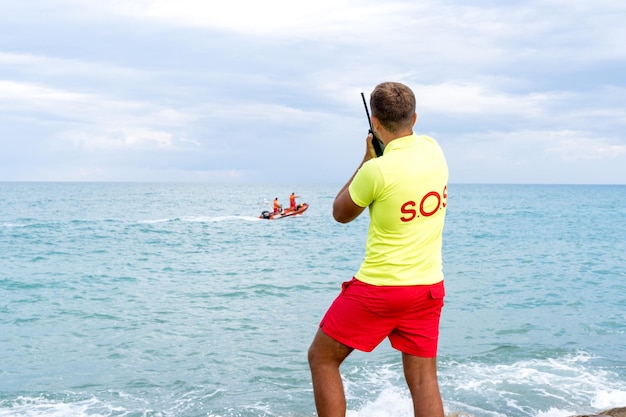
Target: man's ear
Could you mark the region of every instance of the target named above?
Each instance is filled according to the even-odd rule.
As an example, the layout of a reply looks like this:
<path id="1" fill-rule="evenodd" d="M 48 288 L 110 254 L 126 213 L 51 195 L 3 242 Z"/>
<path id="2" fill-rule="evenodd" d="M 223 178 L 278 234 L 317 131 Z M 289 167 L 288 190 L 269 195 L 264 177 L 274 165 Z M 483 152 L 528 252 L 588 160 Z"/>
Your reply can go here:
<path id="1" fill-rule="evenodd" d="M 380 121 L 374 116 L 371 116 L 372 126 L 375 131 L 380 131 L 381 125 Z"/>

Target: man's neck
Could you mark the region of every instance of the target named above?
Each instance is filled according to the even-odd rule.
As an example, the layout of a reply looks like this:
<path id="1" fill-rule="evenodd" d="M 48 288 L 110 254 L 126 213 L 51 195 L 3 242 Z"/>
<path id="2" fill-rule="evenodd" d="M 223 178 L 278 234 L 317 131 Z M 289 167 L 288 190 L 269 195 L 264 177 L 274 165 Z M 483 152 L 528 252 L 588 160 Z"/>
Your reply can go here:
<path id="1" fill-rule="evenodd" d="M 413 132 L 412 130 L 407 132 L 406 131 L 399 133 L 392 133 L 383 129 L 382 130 L 378 136 L 385 146 L 392 141 L 396 139 L 408 136 L 412 134 Z"/>

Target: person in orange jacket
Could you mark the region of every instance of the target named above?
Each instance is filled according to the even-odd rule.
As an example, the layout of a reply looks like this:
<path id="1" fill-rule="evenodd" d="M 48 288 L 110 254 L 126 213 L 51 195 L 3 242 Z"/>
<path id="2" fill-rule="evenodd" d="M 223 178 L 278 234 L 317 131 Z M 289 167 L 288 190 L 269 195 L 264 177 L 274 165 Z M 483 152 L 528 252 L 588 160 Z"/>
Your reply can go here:
<path id="1" fill-rule="evenodd" d="M 296 210 L 297 209 L 296 202 L 296 198 L 300 198 L 300 196 L 296 196 L 295 193 L 292 192 L 289 198 L 290 200 L 290 207 L 292 210 Z"/>
<path id="2" fill-rule="evenodd" d="M 279 202 L 278 198 L 277 197 L 274 199 L 273 206 L 274 214 L 276 214 L 280 212 L 282 208 L 282 207 Z"/>

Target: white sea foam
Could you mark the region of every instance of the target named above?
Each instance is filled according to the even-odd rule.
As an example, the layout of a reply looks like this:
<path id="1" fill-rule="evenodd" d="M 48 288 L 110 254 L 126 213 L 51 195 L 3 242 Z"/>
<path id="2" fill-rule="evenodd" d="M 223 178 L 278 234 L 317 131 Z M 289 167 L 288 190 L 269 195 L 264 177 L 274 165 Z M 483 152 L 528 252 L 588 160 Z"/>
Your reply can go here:
<path id="1" fill-rule="evenodd" d="M 453 361 L 440 363 L 440 385 L 446 413 L 464 413 L 468 415 L 484 417 L 506 417 L 512 415 L 535 417 L 563 417 L 584 413 L 598 412 L 603 409 L 623 406 L 626 402 L 626 387 L 612 371 L 599 369 L 589 363 L 595 359 L 586 352 L 581 352 L 542 359 L 521 360 L 505 364 L 474 362 L 459 363 Z M 356 367 L 344 370 L 346 391 L 350 410 L 347 417 L 363 417 L 412 416 L 411 400 L 402 375 L 401 365 L 397 364 L 360 369 Z"/>
<path id="2" fill-rule="evenodd" d="M 113 409 L 94 398 L 72 402 L 66 402 L 40 397 L 28 397 L 20 396 L 13 400 L 11 404 L 8 404 L 4 401 L 0 402 L 0 417 L 63 417 L 72 416 L 79 417 L 84 416 L 99 417 L 112 415 L 111 411 L 122 411 Z M 101 412 L 94 412 L 96 409 L 101 409 Z"/>
<path id="3" fill-rule="evenodd" d="M 597 409 L 607 409 L 617 407 L 623 407 L 626 403 L 626 387 L 622 387 L 619 389 L 611 389 L 609 384 L 606 389 L 597 389 L 594 397 L 590 404 Z"/>
<path id="4" fill-rule="evenodd" d="M 161 218 L 163 219 L 144 220 L 139 220 L 138 223 L 143 224 L 151 224 L 166 223 L 171 221 L 174 219 L 165 218 Z"/>
<path id="5" fill-rule="evenodd" d="M 257 221 L 262 220 L 257 217 L 250 216 L 232 215 L 224 215 L 222 216 L 188 216 L 182 217 L 178 220 L 185 222 L 196 223 L 212 223 L 232 221 L 242 220 L 249 221 Z"/>
<path id="6" fill-rule="evenodd" d="M 27 225 L 26 224 L 16 223 L 2 223 L 2 227 L 9 228 L 18 228 L 27 227 Z"/>
<path id="7" fill-rule="evenodd" d="M 410 398 L 404 390 L 389 387 L 383 390 L 374 400 L 366 402 L 359 410 L 349 410 L 346 414 L 347 417 L 398 417 L 404 416 L 409 417 L 413 415 L 412 403 Z"/>
<path id="8" fill-rule="evenodd" d="M 580 413 L 578 412 L 580 411 L 569 410 L 565 409 L 551 408 L 546 411 L 539 411 L 536 415 L 535 417 L 565 417 L 572 416 Z"/>
<path id="9" fill-rule="evenodd" d="M 584 352 L 552 358 L 523 360 L 507 364 L 494 364 L 476 362 L 447 364 L 440 373 L 442 377 L 442 390 L 445 396 L 460 398 L 469 405 L 474 398 L 482 403 L 501 404 L 497 407 L 503 410 L 515 410 L 515 414 L 539 417 L 555 417 L 572 415 L 572 407 L 579 413 L 620 406 L 626 403 L 626 387 L 613 372 L 587 366 L 594 357 Z M 459 380 L 465 381 L 458 385 Z"/>

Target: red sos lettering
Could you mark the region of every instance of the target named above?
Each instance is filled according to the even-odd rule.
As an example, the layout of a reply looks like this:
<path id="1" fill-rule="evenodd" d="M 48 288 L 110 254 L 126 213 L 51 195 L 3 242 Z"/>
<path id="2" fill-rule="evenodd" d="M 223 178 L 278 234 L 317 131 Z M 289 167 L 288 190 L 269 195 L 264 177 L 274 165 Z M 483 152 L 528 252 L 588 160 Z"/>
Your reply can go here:
<path id="1" fill-rule="evenodd" d="M 399 218 L 403 222 L 409 222 L 418 217 L 418 209 L 420 215 L 423 217 L 428 217 L 433 215 L 441 209 L 446 207 L 447 193 L 447 185 L 445 185 L 442 194 L 440 194 L 436 191 L 430 191 L 423 196 L 419 204 L 419 208 L 416 208 L 417 203 L 414 201 L 407 201 L 402 205 L 400 210 L 403 215 Z M 426 207 L 432 207 L 429 209 Z"/>

